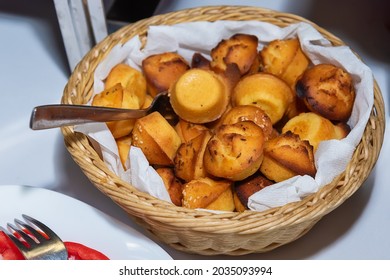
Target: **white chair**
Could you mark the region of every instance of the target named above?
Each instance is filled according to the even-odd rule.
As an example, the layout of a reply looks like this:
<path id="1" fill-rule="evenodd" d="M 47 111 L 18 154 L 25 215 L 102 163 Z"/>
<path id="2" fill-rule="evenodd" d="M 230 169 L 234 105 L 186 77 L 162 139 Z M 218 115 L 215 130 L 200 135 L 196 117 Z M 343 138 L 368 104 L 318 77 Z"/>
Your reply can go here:
<path id="1" fill-rule="evenodd" d="M 60 28 L 69 64 L 70 70 L 72 71 L 85 54 L 97 43 L 108 35 L 104 2 L 101 0 L 53 0 L 54 2 Z"/>

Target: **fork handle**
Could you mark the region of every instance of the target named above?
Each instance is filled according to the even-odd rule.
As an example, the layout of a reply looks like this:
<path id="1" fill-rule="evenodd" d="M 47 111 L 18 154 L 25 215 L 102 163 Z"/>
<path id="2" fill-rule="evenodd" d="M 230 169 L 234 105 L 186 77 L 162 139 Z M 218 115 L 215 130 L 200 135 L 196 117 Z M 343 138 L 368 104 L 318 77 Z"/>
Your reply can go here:
<path id="1" fill-rule="evenodd" d="M 122 109 L 105 107 L 82 105 L 72 105 L 57 104 L 53 105 L 48 105 L 38 106 L 33 109 L 30 120 L 30 128 L 34 130 L 39 130 L 59 127 L 80 124 L 95 122 L 100 122 L 115 121 L 142 117 L 148 114 L 148 109 Z"/>

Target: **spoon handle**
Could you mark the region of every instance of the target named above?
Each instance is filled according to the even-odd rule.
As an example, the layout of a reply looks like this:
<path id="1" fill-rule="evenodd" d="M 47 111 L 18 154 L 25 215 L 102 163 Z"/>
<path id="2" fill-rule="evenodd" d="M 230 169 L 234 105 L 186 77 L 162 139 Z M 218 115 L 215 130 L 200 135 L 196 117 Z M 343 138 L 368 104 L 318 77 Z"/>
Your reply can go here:
<path id="1" fill-rule="evenodd" d="M 32 112 L 30 120 L 30 128 L 33 130 L 39 130 L 59 127 L 80 124 L 95 122 L 102 122 L 122 120 L 142 117 L 148 114 L 149 109 L 123 109 L 104 107 L 81 105 L 70 105 L 57 104 L 53 105 L 46 105 L 35 107 Z"/>

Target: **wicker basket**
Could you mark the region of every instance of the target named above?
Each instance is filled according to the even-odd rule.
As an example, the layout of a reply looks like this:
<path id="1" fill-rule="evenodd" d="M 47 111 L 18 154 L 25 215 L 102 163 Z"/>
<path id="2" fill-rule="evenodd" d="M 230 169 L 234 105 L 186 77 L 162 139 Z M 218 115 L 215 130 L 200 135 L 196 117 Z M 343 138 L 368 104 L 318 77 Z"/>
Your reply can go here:
<path id="1" fill-rule="evenodd" d="M 137 190 L 131 185 L 112 173 L 101 159 L 85 135 L 74 132 L 73 127 L 63 127 L 62 131 L 67 149 L 88 178 L 100 191 L 109 197 L 138 222 L 163 242 L 179 250 L 204 255 L 224 254 L 229 255 L 242 255 L 257 252 L 266 252 L 293 241 L 305 234 L 324 216 L 340 205 L 358 189 L 368 177 L 378 158 L 384 135 L 384 105 L 380 90 L 376 82 L 374 82 L 374 107 L 362 138 L 346 170 L 331 183 L 316 193 L 307 197 L 302 201 L 288 204 L 284 206 L 261 212 L 248 211 L 241 213 L 236 212 L 217 214 L 178 207 Z M 282 27 L 302 21 L 313 25 L 321 34 L 335 45 L 345 45 L 341 40 L 313 23 L 298 16 L 260 8 L 240 6 L 214 6 L 189 9 L 151 17 L 126 26 L 109 36 L 97 45 L 83 58 L 74 71 L 65 87 L 62 102 L 68 104 L 84 104 L 91 98 L 93 85 L 93 74 L 98 64 L 111 48 L 119 43 L 124 43 L 137 34 L 145 37 L 148 26 L 205 20 L 209 21 L 224 20 L 255 20 L 268 22 Z"/>

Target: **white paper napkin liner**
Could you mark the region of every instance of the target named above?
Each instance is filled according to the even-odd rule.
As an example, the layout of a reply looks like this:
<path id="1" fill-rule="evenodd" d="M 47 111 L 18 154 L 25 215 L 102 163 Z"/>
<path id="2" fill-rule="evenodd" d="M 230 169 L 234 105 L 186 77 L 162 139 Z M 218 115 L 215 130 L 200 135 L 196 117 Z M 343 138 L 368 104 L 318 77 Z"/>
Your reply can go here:
<path id="1" fill-rule="evenodd" d="M 333 47 L 317 30 L 307 23 L 298 23 L 282 28 L 269 23 L 254 21 L 218 21 L 214 22 L 201 22 L 183 23 L 170 26 L 150 26 L 148 30 L 148 38 L 144 49 L 140 49 L 141 43 L 138 37 L 134 37 L 124 44 L 115 46 L 97 67 L 94 76 L 94 92 L 99 94 L 104 88 L 104 81 L 112 67 L 119 63 L 126 63 L 139 70 L 143 59 L 150 55 L 168 51 L 176 51 L 190 62 L 194 52 L 199 52 L 209 58 L 210 50 L 222 40 L 227 38 L 236 33 L 243 33 L 256 35 L 259 39 L 259 51 L 266 44 L 275 39 L 284 39 L 298 37 L 303 50 L 314 64 L 323 63 L 329 63 L 343 67 L 351 74 L 354 81 L 356 92 L 356 98 L 353 111 L 348 124 L 353 128 L 347 137 L 342 140 L 333 140 L 321 142 L 315 155 L 315 160 L 317 171 L 315 178 L 308 176 L 297 176 L 283 182 L 275 184 L 264 189 L 251 196 L 248 203 L 249 208 L 256 211 L 260 211 L 283 205 L 290 202 L 297 201 L 312 193 L 318 191 L 320 187 L 329 183 L 346 168 L 355 148 L 362 136 L 373 105 L 373 79 L 371 71 L 347 46 Z M 103 153 L 104 161 L 123 179 L 129 181 L 136 187 L 161 199 L 167 200 L 165 189 L 162 181 L 150 176 L 153 172 L 148 168 L 149 164 L 142 153 L 136 153 L 132 147 L 129 156 L 129 161 L 133 167 L 139 165 L 134 171 L 131 167 L 131 172 L 122 172 L 119 157 L 113 144 L 107 145 L 106 141 L 113 141 L 113 137 L 101 138 L 99 137 L 107 134 L 98 133 L 94 139 L 102 145 L 103 149 L 110 147 L 111 149 Z M 76 126 L 75 130 L 82 131 L 81 126 Z M 163 197 L 160 197 L 160 190 L 156 192 L 156 188 L 160 189 Z"/>
<path id="2" fill-rule="evenodd" d="M 129 172 L 125 172 L 120 160 L 118 149 L 117 145 L 114 138 L 112 134 L 105 123 L 88 123 L 81 125 L 75 125 L 74 131 L 82 133 L 86 135 L 100 145 L 100 151 L 103 158 L 109 169 L 125 180 L 129 182 Z M 101 140 L 104 139 L 104 141 Z"/>
<path id="3" fill-rule="evenodd" d="M 83 133 L 100 144 L 100 147 L 103 158 L 109 169 L 119 176 L 124 181 L 128 182 L 139 190 L 166 201 L 171 202 L 169 194 L 164 186 L 162 179 L 158 174 L 154 168 L 150 166 L 145 156 L 140 148 L 132 146 L 131 145 L 128 159 L 126 163 L 126 170 L 124 169 L 120 159 L 117 145 L 114 138 L 105 123 L 88 123 L 90 124 L 79 125 L 75 127 L 75 131 Z M 142 177 L 137 175 L 142 174 Z M 103 138 L 106 141 L 102 141 Z"/>

